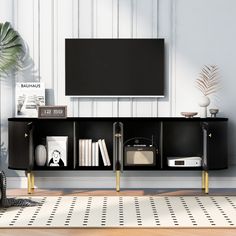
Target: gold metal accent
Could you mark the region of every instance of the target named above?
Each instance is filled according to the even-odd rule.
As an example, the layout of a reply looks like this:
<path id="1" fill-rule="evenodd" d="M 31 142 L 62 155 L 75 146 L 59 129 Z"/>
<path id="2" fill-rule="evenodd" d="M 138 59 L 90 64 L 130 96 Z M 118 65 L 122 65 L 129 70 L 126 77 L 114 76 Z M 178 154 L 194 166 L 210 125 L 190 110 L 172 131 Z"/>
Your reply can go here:
<path id="1" fill-rule="evenodd" d="M 205 171 L 205 177 L 204 175 L 205 181 L 205 193 L 208 194 L 209 192 L 209 178 L 208 171 Z"/>
<path id="2" fill-rule="evenodd" d="M 120 170 L 117 170 L 116 173 L 116 191 L 119 192 L 120 190 Z"/>
<path id="3" fill-rule="evenodd" d="M 205 171 L 202 171 L 202 188 L 204 191 L 205 187 Z"/>
<path id="4" fill-rule="evenodd" d="M 28 194 L 31 194 L 33 192 L 34 188 L 34 176 L 32 172 L 27 172 L 27 180 L 28 190 Z"/>
<path id="5" fill-rule="evenodd" d="M 31 189 L 34 190 L 34 181 L 35 177 L 34 179 L 34 174 L 35 173 L 31 172 Z"/>

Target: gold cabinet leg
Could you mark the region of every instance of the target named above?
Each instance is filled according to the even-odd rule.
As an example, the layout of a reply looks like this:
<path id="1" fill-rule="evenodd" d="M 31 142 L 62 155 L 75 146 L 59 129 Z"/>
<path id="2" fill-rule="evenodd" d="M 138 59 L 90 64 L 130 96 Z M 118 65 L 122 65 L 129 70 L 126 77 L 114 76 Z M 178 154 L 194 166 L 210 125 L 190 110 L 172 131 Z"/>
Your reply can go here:
<path id="1" fill-rule="evenodd" d="M 209 192 L 209 180 L 208 171 L 205 171 L 205 177 L 204 175 L 205 181 L 205 193 L 208 194 Z"/>
<path id="2" fill-rule="evenodd" d="M 31 189 L 34 190 L 34 174 L 35 173 L 31 172 Z"/>
<path id="3" fill-rule="evenodd" d="M 120 190 L 120 170 L 117 170 L 116 173 L 116 191 L 119 192 Z"/>
<path id="4" fill-rule="evenodd" d="M 34 188 L 34 176 L 33 172 L 29 171 L 28 173 L 27 171 L 27 182 L 28 190 L 28 194 L 31 194 L 33 192 Z"/>
<path id="5" fill-rule="evenodd" d="M 206 189 L 205 188 L 205 171 L 202 171 L 202 190 Z"/>
<path id="6" fill-rule="evenodd" d="M 32 183 L 31 176 L 31 172 L 27 172 L 27 182 L 28 190 L 28 194 L 31 194 L 32 192 L 32 186 L 31 188 Z"/>

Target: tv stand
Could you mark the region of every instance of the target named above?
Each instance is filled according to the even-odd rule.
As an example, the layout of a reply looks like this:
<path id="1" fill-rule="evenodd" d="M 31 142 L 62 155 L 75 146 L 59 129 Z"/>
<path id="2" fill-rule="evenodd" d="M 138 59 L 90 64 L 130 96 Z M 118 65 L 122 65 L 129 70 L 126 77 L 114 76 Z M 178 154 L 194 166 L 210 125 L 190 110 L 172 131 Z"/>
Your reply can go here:
<path id="1" fill-rule="evenodd" d="M 34 177 L 33 173 L 37 171 L 53 171 L 60 170 L 83 171 L 108 171 L 115 172 L 116 178 L 116 190 L 120 191 L 120 175 L 125 171 L 202 171 L 202 188 L 206 194 L 209 192 L 209 171 L 214 170 L 226 169 L 228 167 L 227 132 L 227 118 L 184 118 L 180 117 L 174 118 L 165 117 L 155 118 L 76 118 L 73 117 L 65 119 L 49 119 L 27 118 L 9 118 L 9 169 L 22 170 L 27 172 L 28 186 L 28 193 L 32 192 L 34 188 Z M 68 136 L 67 165 L 63 167 L 37 166 L 34 155 L 36 146 L 45 143 L 46 136 Z M 128 165 L 125 162 L 124 149 L 123 144 L 127 143 L 126 141 L 135 137 L 153 138 L 153 145 L 157 150 L 155 163 L 151 165 L 138 165 L 140 164 Z M 105 140 L 111 164 L 110 166 L 105 166 L 101 154 L 99 153 L 99 166 L 81 166 L 79 156 L 80 151 L 78 141 L 80 139 L 91 139 L 95 141 L 101 139 Z M 202 158 L 202 165 L 198 167 L 170 167 L 167 162 L 168 157 L 189 157 L 192 156 L 197 156 Z M 116 137 L 113 124 L 118 123 L 122 124 L 122 131 L 121 129 Z M 115 143 L 115 137 L 119 139 L 121 145 L 117 147 Z"/>

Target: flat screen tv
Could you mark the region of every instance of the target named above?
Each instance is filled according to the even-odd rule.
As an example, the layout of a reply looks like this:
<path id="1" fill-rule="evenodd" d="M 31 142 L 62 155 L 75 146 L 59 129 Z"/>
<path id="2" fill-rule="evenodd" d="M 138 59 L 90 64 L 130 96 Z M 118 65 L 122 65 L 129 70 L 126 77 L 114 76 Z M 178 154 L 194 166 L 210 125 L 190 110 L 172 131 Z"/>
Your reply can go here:
<path id="1" fill-rule="evenodd" d="M 164 39 L 66 39 L 65 51 L 66 81 L 66 96 L 92 97 L 164 97 Z"/>

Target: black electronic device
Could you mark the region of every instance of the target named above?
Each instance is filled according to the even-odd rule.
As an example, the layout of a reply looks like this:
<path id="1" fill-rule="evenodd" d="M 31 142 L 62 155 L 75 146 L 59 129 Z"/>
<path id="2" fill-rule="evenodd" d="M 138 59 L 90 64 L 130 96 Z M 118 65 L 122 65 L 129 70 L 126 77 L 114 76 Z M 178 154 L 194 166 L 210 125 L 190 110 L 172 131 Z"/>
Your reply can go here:
<path id="1" fill-rule="evenodd" d="M 65 46 L 65 63 L 66 67 L 65 90 L 67 96 L 92 97 L 163 97 L 164 95 L 164 47 L 164 39 L 66 39 Z"/>

